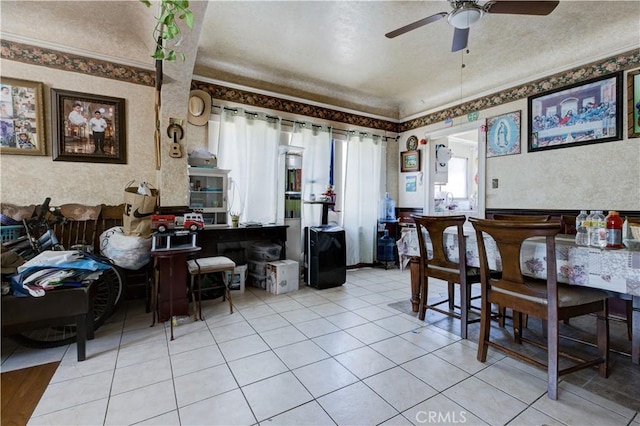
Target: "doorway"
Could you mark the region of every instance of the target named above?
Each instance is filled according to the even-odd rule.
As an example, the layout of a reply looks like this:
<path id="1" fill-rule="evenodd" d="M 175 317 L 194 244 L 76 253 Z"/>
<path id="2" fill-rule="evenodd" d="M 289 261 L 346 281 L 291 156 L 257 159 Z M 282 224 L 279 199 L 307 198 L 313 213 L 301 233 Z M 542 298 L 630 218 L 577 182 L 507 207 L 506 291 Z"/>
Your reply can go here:
<path id="1" fill-rule="evenodd" d="M 429 144 L 426 170 L 428 170 L 424 210 L 428 215 L 452 215 L 463 214 L 473 217 L 484 217 L 485 209 L 485 160 L 486 154 L 485 134 L 481 123 L 474 122 L 425 134 Z M 443 157 L 442 152 L 448 154 Z M 442 157 L 448 159 L 443 162 Z"/>

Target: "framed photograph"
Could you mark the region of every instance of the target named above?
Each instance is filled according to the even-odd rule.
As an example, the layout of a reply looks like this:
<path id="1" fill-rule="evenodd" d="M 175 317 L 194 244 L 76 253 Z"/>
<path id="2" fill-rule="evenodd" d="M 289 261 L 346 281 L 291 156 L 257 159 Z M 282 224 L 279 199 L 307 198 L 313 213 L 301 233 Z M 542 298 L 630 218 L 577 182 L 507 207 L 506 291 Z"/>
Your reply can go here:
<path id="1" fill-rule="evenodd" d="M 54 161 L 65 161 L 126 164 L 125 99 L 52 89 L 52 99 L 53 157 Z"/>
<path id="2" fill-rule="evenodd" d="M 528 140 L 528 151 L 537 151 L 619 140 L 622 140 L 622 97 L 621 72 L 593 79 L 549 92 L 529 97 L 528 102 L 529 113 L 528 118 L 529 131 Z"/>
<path id="3" fill-rule="evenodd" d="M 409 172 L 420 171 L 420 150 L 413 150 L 411 151 L 407 151 L 401 152 L 401 172 Z"/>
<path id="4" fill-rule="evenodd" d="M 628 112 L 628 138 L 640 138 L 640 70 L 628 72 L 627 81 Z"/>
<path id="5" fill-rule="evenodd" d="M 1 77 L 0 82 L 0 154 L 46 155 L 46 147 L 44 123 L 43 84 L 39 82 L 35 82 Z"/>
<path id="6" fill-rule="evenodd" d="M 516 154 L 520 154 L 521 150 L 521 111 L 516 111 L 505 114 L 488 118 L 486 128 L 486 138 L 487 146 L 486 157 L 492 157 Z"/>

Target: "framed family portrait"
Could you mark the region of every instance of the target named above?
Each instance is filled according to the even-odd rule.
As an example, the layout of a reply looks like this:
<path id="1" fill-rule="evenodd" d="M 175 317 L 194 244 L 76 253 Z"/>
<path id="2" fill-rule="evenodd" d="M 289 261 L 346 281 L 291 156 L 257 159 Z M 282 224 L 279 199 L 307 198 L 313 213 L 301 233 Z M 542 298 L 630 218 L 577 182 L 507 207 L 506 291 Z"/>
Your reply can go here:
<path id="1" fill-rule="evenodd" d="M 621 73 L 617 73 L 600 77 L 549 92 L 528 97 L 528 123 L 529 127 L 528 144 L 529 151 L 536 151 L 612 141 L 622 140 L 622 96 Z"/>
<path id="2" fill-rule="evenodd" d="M 420 171 L 420 150 L 414 150 L 412 151 L 407 151 L 401 152 L 401 172 L 407 172 Z"/>
<path id="3" fill-rule="evenodd" d="M 35 82 L 2 77 L 0 81 L 0 154 L 46 155 L 46 147 L 44 123 L 43 84 L 39 82 Z"/>
<path id="4" fill-rule="evenodd" d="M 53 161 L 65 161 L 126 164 L 125 99 L 52 89 Z"/>
<path id="5" fill-rule="evenodd" d="M 520 154 L 521 150 L 521 111 L 516 111 L 494 117 L 487 118 L 486 135 L 487 148 L 486 157 L 492 157 L 516 154 Z"/>
<path id="6" fill-rule="evenodd" d="M 628 72 L 627 81 L 628 112 L 628 138 L 640 138 L 640 70 Z"/>

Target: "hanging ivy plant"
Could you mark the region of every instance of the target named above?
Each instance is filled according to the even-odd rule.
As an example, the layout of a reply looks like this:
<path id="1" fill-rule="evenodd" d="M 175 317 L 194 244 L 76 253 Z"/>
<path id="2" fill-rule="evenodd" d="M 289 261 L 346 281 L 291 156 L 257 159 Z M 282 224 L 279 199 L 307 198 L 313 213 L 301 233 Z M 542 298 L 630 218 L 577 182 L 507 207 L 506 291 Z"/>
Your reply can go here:
<path id="1" fill-rule="evenodd" d="M 182 20 L 188 28 L 192 29 L 194 21 L 193 13 L 189 8 L 189 0 L 160 0 L 160 16 L 156 18 L 156 24 L 154 28 L 153 36 L 156 43 L 156 49 L 152 57 L 157 60 L 175 61 L 178 53 L 183 61 L 185 60 L 185 55 L 165 46 L 165 42 L 173 40 L 182 33 L 178 24 L 178 20 Z M 148 7 L 151 7 L 151 0 L 139 0 Z M 180 46 L 181 37 L 170 46 L 175 47 Z"/>

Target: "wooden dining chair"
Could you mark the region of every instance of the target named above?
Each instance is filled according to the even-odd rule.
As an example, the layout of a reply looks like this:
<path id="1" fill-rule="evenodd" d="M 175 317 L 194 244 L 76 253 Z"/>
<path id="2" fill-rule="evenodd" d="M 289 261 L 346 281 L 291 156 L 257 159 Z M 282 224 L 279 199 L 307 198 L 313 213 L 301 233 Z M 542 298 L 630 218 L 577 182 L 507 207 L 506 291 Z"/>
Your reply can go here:
<path id="1" fill-rule="evenodd" d="M 560 234 L 576 235 L 576 216 L 572 215 L 560 215 L 560 222 L 562 228 Z"/>
<path id="2" fill-rule="evenodd" d="M 456 318 L 460 319 L 460 333 L 462 338 L 466 339 L 468 324 L 480 320 L 470 321 L 468 316 L 471 300 L 471 285 L 480 282 L 480 272 L 478 268 L 466 266 L 466 245 L 463 233 L 463 226 L 467 217 L 463 215 L 453 216 L 426 216 L 412 215 L 416 226 L 420 252 L 420 298 L 418 314 L 420 319 L 424 320 L 428 309 Z M 429 278 L 441 279 L 448 283 L 448 298 L 434 303 L 428 303 Z M 456 227 L 458 244 L 458 262 L 449 261 L 444 233 L 448 227 Z M 454 284 L 460 284 L 460 306 L 456 307 L 454 301 Z M 432 248 L 432 257 L 429 258 L 424 232 L 428 233 Z M 438 307 L 448 302 L 448 310 Z"/>
<path id="3" fill-rule="evenodd" d="M 549 221 L 551 217 L 550 215 L 530 215 L 508 214 L 493 214 L 492 217 L 495 220 L 506 220 L 517 221 L 536 222 L 540 222 Z"/>
<path id="4" fill-rule="evenodd" d="M 492 347 L 518 359 L 547 370 L 548 378 L 547 389 L 549 398 L 557 400 L 559 376 L 598 364 L 600 377 L 608 377 L 609 328 L 607 305 L 608 294 L 601 290 L 558 283 L 557 276 L 555 237 L 560 231 L 560 224 L 556 222 L 524 222 L 489 220 L 470 218 L 476 233 L 480 260 L 482 299 L 481 326 L 477 357 L 480 362 L 486 362 L 488 348 Z M 544 346 L 522 336 L 522 315 L 526 314 L 545 319 L 547 323 L 547 364 L 543 363 L 527 355 L 490 339 L 490 316 L 492 303 L 511 308 L 514 312 L 514 337 L 517 344 L 527 342 L 544 348 Z M 559 369 L 559 322 L 568 318 L 596 312 L 597 318 L 597 337 L 598 355 L 595 359 L 584 360 L 574 356 L 568 357 L 575 362 L 572 366 Z M 541 280 L 523 276 L 520 264 L 520 255 L 523 242 L 531 237 L 546 237 L 547 280 Z M 493 238 L 499 250 L 502 266 L 502 278 L 492 278 L 488 267 L 487 252 L 483 236 L 484 232 Z"/>
<path id="5" fill-rule="evenodd" d="M 530 215 L 508 214 L 493 214 L 493 219 L 496 220 L 519 221 L 530 222 L 545 222 L 550 220 L 551 216 L 549 215 Z M 507 317 L 505 307 L 499 306 L 497 308 L 499 314 L 498 318 L 499 326 L 503 328 L 505 324 L 505 320 Z M 526 328 L 528 317 L 525 316 L 523 324 Z"/>
<path id="6" fill-rule="evenodd" d="M 101 205 L 93 206 L 71 203 L 73 204 L 65 204 L 60 206 L 60 212 L 65 219 L 62 223 L 57 223 L 54 227 L 55 232 L 58 239 L 65 249 L 70 250 L 73 246 L 80 245 L 87 247 L 94 248 L 99 219 L 102 207 Z"/>

